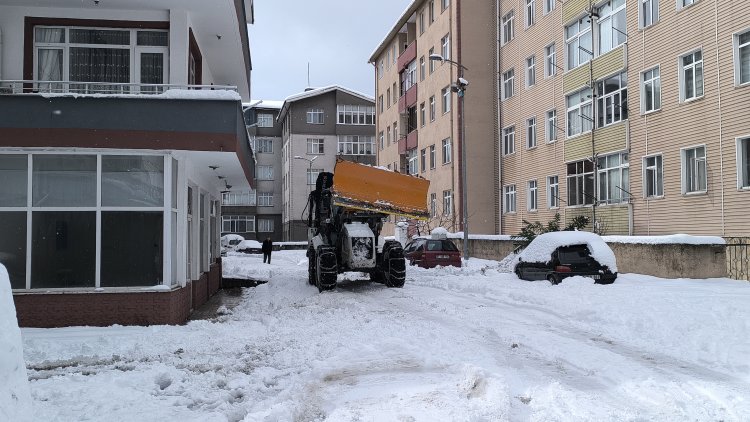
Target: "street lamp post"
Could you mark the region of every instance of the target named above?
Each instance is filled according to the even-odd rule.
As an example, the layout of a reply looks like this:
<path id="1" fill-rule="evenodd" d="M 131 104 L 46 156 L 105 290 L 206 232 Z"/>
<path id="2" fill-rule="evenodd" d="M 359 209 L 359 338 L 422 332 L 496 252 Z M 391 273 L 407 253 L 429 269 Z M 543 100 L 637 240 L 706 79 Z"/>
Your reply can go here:
<path id="1" fill-rule="evenodd" d="M 430 54 L 429 60 L 451 63 L 458 68 L 458 78 L 455 84 L 451 84 L 451 90 L 457 93 L 459 100 L 459 117 L 461 126 L 460 129 L 461 175 L 462 182 L 461 191 L 463 215 L 462 221 L 463 229 L 463 253 L 464 259 L 468 261 L 469 257 L 468 236 L 469 232 L 468 221 L 468 195 L 466 145 L 465 130 L 464 107 L 464 95 L 469 82 L 463 78 L 463 71 L 469 69 L 457 62 L 446 58 L 439 54 Z"/>

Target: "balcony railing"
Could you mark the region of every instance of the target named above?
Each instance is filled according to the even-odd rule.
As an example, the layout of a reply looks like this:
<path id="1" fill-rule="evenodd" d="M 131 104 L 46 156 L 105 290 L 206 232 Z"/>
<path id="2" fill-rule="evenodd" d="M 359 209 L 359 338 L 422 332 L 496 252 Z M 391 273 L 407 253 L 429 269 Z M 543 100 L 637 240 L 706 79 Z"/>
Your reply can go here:
<path id="1" fill-rule="evenodd" d="M 67 94 L 90 95 L 98 94 L 111 95 L 154 95 L 163 94 L 170 90 L 194 90 L 199 91 L 220 90 L 237 92 L 237 86 L 219 85 L 200 85 L 166 84 L 122 83 L 98 82 L 56 81 L 21 80 L 0 80 L 0 94 Z"/>

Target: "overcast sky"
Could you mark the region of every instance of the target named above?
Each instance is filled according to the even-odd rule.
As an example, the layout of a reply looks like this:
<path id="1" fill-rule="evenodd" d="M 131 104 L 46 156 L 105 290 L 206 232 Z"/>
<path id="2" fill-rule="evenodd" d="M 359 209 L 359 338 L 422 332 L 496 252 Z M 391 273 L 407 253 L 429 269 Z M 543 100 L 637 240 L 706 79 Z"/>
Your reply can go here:
<path id="1" fill-rule="evenodd" d="M 374 71 L 372 65 L 368 64 L 369 57 L 408 6 L 413 0 L 255 0 L 255 24 L 249 26 L 251 53 L 253 66 L 251 95 L 253 99 L 282 100 L 289 96 L 303 91 L 307 86 L 307 66 L 310 65 L 310 85 L 316 87 L 339 85 L 374 97 Z"/>

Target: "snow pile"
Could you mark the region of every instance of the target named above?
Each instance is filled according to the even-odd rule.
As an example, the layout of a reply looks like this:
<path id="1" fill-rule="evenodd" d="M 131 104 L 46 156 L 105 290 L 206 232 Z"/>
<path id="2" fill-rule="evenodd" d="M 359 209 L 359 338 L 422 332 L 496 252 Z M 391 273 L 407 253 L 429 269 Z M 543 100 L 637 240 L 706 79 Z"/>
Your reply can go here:
<path id="1" fill-rule="evenodd" d="M 612 243 L 648 244 L 656 245 L 657 244 L 677 244 L 700 245 L 722 245 L 727 244 L 723 238 L 716 236 L 695 236 L 684 234 L 672 234 L 674 235 L 650 236 L 604 236 L 602 237 L 605 242 Z"/>
<path id="2" fill-rule="evenodd" d="M 236 250 L 241 251 L 247 249 L 261 249 L 262 245 L 261 243 L 255 240 L 242 240 L 235 248 Z"/>
<path id="3" fill-rule="evenodd" d="M 177 99 L 181 100 L 185 99 L 210 100 L 230 100 L 241 101 L 240 95 L 235 91 L 223 89 L 209 90 L 208 89 L 202 90 L 170 89 L 161 94 L 151 96 L 154 97 L 164 99 Z"/>
<path id="4" fill-rule="evenodd" d="M 437 227 L 431 231 L 431 237 L 434 239 L 446 239 L 448 235 L 448 230 L 442 227 Z"/>
<path id="5" fill-rule="evenodd" d="M 229 244 L 229 242 L 233 240 L 241 242 L 245 240 L 243 236 L 235 234 L 229 234 L 221 236 L 221 240 L 222 244 Z"/>
<path id="6" fill-rule="evenodd" d="M 594 233 L 579 231 L 561 231 L 555 232 L 545 233 L 538 236 L 519 254 L 514 258 L 509 267 L 514 269 L 516 264 L 521 260 L 525 262 L 540 262 L 544 263 L 549 262 L 553 251 L 557 248 L 562 246 L 581 245 L 587 245 L 592 257 L 599 263 L 608 267 L 613 273 L 617 272 L 616 259 L 614 253 L 601 237 Z"/>
<path id="7" fill-rule="evenodd" d="M 32 404 L 26 368 L 24 360 L 21 334 L 18 326 L 9 278 L 8 274 L 4 266 L 0 264 L 0 421 L 32 421 Z"/>

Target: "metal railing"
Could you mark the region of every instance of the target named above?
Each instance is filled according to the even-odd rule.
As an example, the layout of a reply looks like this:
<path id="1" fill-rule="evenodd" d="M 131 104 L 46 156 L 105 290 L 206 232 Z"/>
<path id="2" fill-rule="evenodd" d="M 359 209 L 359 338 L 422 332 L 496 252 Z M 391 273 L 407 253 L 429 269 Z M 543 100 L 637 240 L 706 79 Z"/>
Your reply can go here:
<path id="1" fill-rule="evenodd" d="M 726 243 L 727 273 L 729 278 L 740 280 L 750 280 L 750 238 L 736 237 L 725 237 Z"/>
<path id="2" fill-rule="evenodd" d="M 237 86 L 221 85 L 203 85 L 169 84 L 121 83 L 99 82 L 55 81 L 23 80 L 0 80 L 0 94 L 68 94 L 91 95 L 97 94 L 114 95 L 155 95 L 162 94 L 169 90 L 224 90 L 237 92 Z"/>

